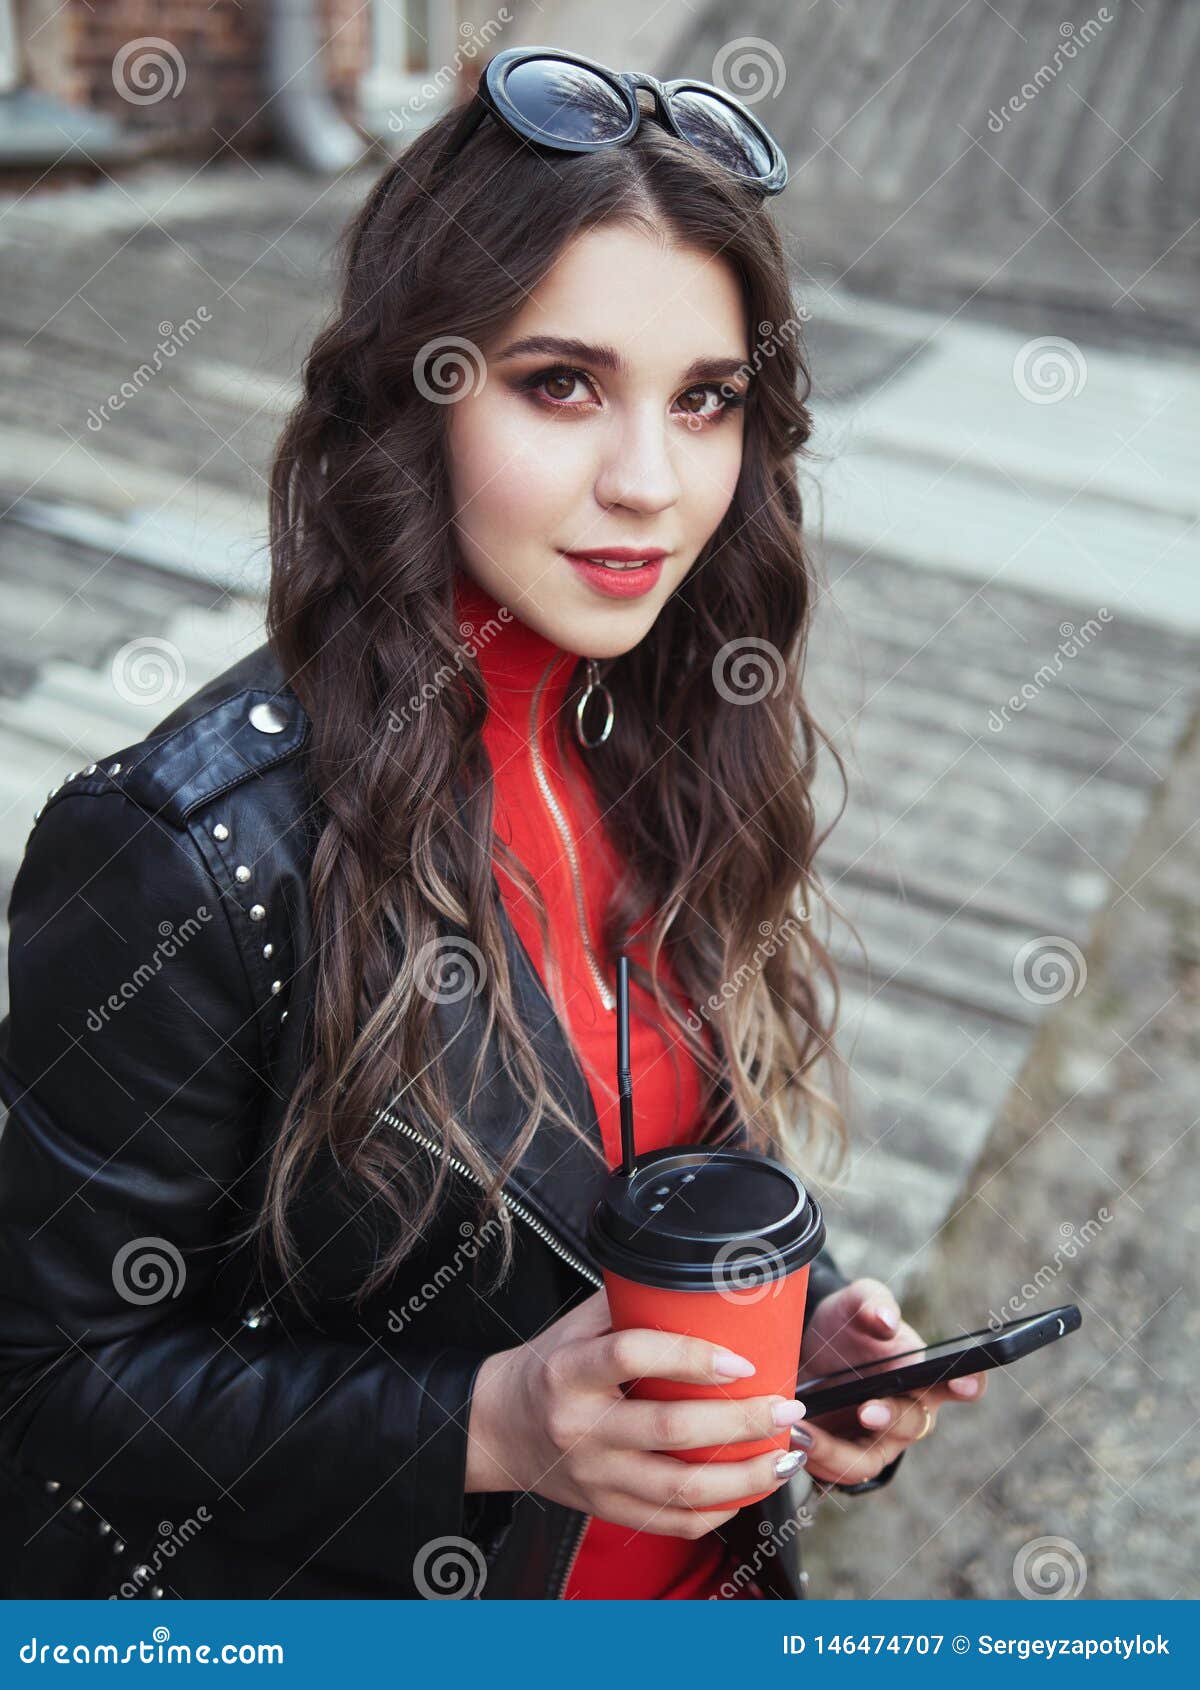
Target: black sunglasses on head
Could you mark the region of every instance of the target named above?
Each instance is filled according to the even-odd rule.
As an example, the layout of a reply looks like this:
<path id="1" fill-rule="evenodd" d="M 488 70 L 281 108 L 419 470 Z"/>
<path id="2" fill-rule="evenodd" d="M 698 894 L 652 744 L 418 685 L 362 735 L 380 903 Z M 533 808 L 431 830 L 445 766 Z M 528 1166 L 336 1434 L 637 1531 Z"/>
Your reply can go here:
<path id="1" fill-rule="evenodd" d="M 787 161 L 774 139 L 740 101 L 711 84 L 684 77 L 664 83 L 645 73 L 618 73 L 582 55 L 541 46 L 506 49 L 490 59 L 449 151 L 452 157 L 489 113 L 528 143 L 562 153 L 588 153 L 629 141 L 645 116 L 637 96 L 642 88 L 654 98 L 653 116 L 672 133 L 707 154 L 741 182 L 767 196 L 781 192 L 788 180 Z"/>

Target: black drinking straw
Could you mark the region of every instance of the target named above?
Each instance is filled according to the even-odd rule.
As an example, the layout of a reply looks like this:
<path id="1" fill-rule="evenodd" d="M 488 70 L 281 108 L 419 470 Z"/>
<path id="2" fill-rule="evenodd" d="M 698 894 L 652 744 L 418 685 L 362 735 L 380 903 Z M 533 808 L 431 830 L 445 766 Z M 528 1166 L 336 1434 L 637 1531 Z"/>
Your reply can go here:
<path id="1" fill-rule="evenodd" d="M 629 1047 L 629 1010 L 628 959 L 623 953 L 617 957 L 617 1070 L 621 1127 L 622 1161 L 619 1171 L 624 1177 L 632 1174 L 636 1157 L 634 1134 L 632 1093 Z"/>

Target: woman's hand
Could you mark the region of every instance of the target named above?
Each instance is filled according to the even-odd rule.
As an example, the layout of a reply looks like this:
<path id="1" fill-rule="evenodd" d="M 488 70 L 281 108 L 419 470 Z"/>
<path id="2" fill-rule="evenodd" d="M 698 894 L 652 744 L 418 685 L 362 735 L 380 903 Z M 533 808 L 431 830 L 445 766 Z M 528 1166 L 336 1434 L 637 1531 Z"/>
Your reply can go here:
<path id="1" fill-rule="evenodd" d="M 911 1394 L 872 1399 L 854 1408 L 814 1418 L 792 1433 L 792 1447 L 808 1449 L 807 1470 L 813 1478 L 829 1483 L 852 1485 L 873 1479 L 902 1452 L 934 1429 L 939 1408 L 947 1402 L 980 1400 L 986 1389 L 987 1374 L 978 1372 Z M 893 1294 L 877 1279 L 861 1278 L 820 1300 L 808 1325 L 801 1353 L 801 1379 L 811 1379 L 852 1366 L 867 1365 L 925 1344 L 920 1335 L 903 1320 Z"/>
<path id="2" fill-rule="evenodd" d="M 477 1371 L 470 1410 L 466 1487 L 468 1491 L 526 1490 L 636 1530 L 694 1540 L 734 1516 L 738 1498 L 771 1490 L 787 1481 L 774 1466 L 789 1453 L 777 1449 L 742 1460 L 691 1464 L 664 1451 L 767 1438 L 803 1415 L 803 1407 L 786 1398 L 766 1396 L 665 1401 L 632 1398 L 622 1393 L 622 1383 L 646 1376 L 706 1385 L 731 1381 L 717 1367 L 727 1352 L 706 1340 L 645 1329 L 612 1332 L 606 1293 L 600 1289 L 527 1344 L 488 1356 Z M 785 1419 L 772 1418 L 775 1407 L 782 1409 Z"/>

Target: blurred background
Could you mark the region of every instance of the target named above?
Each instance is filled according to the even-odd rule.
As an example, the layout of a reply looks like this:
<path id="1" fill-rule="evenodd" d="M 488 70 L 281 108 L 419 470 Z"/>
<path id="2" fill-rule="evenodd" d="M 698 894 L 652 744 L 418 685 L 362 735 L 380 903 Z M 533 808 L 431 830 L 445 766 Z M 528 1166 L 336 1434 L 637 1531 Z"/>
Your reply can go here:
<path id="1" fill-rule="evenodd" d="M 181 699 L 262 640 L 268 460 L 306 350 L 330 303 L 332 242 L 390 156 L 448 104 L 466 98 L 493 53 L 524 42 L 576 48 L 614 67 L 715 81 L 755 108 L 787 152 L 792 182 L 771 208 L 783 227 L 814 378 L 815 456 L 803 468 L 809 535 L 824 581 L 808 672 L 811 701 L 848 765 L 851 798 L 820 859 L 830 893 L 856 931 L 840 931 L 844 1049 L 854 1071 L 853 1158 L 845 1181 L 822 1194 L 840 1265 L 890 1282 L 929 1338 L 1071 1301 L 1084 1312 L 1078 1335 L 994 1377 L 984 1405 L 952 1409 L 879 1496 L 827 1496 L 804 1515 L 811 1596 L 1195 1597 L 1198 1490 L 1196 1118 L 1200 1071 L 1200 536 L 1197 531 L 1200 6 L 1195 1 L 783 0 L 469 4 L 412 0 L 0 0 L 0 893 L 4 909 L 36 809 L 66 775 L 137 741 Z M 832 821 L 842 794 L 827 768 L 819 807 Z"/>

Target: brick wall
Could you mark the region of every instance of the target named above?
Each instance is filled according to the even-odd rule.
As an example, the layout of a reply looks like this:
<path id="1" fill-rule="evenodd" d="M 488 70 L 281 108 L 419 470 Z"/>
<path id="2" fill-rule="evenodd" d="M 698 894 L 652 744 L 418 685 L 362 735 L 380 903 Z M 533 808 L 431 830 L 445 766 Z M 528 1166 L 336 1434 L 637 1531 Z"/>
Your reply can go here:
<path id="1" fill-rule="evenodd" d="M 124 127 L 148 130 L 184 150 L 217 153 L 225 141 L 243 153 L 260 152 L 271 145 L 270 109 L 262 67 L 267 0 L 145 0 L 70 0 L 57 15 L 54 52 L 40 51 L 29 69 L 39 85 L 76 103 L 112 114 Z M 324 37 L 323 72 L 338 105 L 348 115 L 354 114 L 357 83 L 370 61 L 370 10 L 361 0 L 319 0 Z"/>

